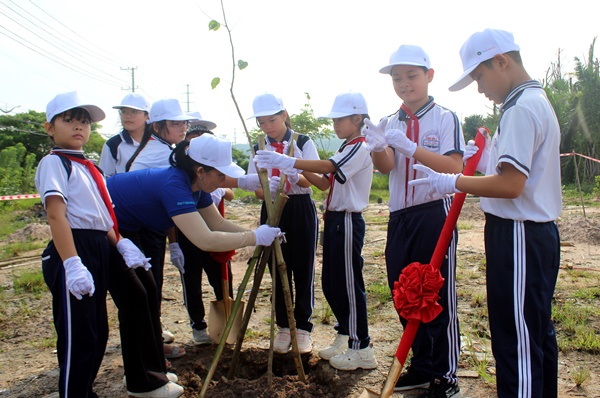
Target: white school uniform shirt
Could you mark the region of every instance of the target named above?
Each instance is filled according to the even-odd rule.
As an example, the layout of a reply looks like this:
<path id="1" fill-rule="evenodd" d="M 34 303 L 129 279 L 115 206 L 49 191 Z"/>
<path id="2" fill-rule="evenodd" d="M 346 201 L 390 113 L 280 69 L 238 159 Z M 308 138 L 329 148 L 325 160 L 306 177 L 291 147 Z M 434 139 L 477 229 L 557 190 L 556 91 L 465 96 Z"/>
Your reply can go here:
<path id="1" fill-rule="evenodd" d="M 515 88 L 508 96 L 502 105 L 500 123 L 493 138 L 486 175 L 501 174 L 502 163 L 510 163 L 527 177 L 524 189 L 521 195 L 514 199 L 480 198 L 480 206 L 483 211 L 502 218 L 520 221 L 549 222 L 557 219 L 562 209 L 560 157 L 560 128 L 554 111 L 540 83 L 536 81 L 528 81 Z"/>
<path id="2" fill-rule="evenodd" d="M 367 206 L 369 202 L 369 197 L 373 174 L 373 165 L 371 156 L 369 150 L 365 148 L 365 142 L 361 141 L 351 144 L 344 142 L 336 154 L 329 159 L 336 167 L 333 184 L 330 189 L 333 189 L 328 207 L 328 211 L 353 212 L 362 212 Z"/>
<path id="3" fill-rule="evenodd" d="M 454 112 L 435 103 L 430 95 L 429 102 L 415 113 L 419 121 L 419 141 L 417 145 L 428 151 L 443 155 L 455 153 L 463 154 L 465 145 L 460 122 Z M 417 171 L 416 176 L 412 167 L 416 162 L 414 158 L 409 159 L 408 171 L 406 165 L 406 157 L 395 150 L 394 166 L 389 175 L 389 189 L 390 193 L 389 208 L 391 212 L 436 200 L 441 199 L 445 196 L 439 195 L 428 196 L 429 187 L 425 185 L 419 185 L 412 188 L 407 185 L 408 181 L 426 177 L 425 173 Z M 392 115 L 387 117 L 386 131 L 392 129 L 399 129 L 406 133 L 408 117 L 405 111 L 401 109 Z"/>
<path id="4" fill-rule="evenodd" d="M 319 160 L 320 158 L 314 142 L 310 139 L 305 142 L 301 151 L 302 153 L 302 159 L 313 160 Z M 290 184 L 290 191 L 285 194 L 289 195 L 308 194 L 312 197 L 312 189 L 309 187 L 301 187 L 296 184 Z M 247 174 L 257 174 L 257 170 L 251 154 Z M 288 129 L 282 141 L 286 141 L 290 142 L 292 138 L 293 132 L 292 130 Z M 265 149 L 271 151 L 277 151 L 274 147 L 270 145 L 271 140 L 270 137 L 266 137 L 266 142 Z M 298 153 L 299 149 L 296 142 L 294 140 L 294 153 Z M 271 177 L 272 169 L 268 169 L 268 176 Z"/>
<path id="5" fill-rule="evenodd" d="M 119 134 L 121 141 L 117 148 L 117 157 L 116 161 L 113 157 L 109 146 L 107 145 L 108 141 L 103 146 L 100 157 L 99 166 L 107 178 L 116 174 L 126 172 L 126 165 L 137 149 L 139 143 L 132 138 L 126 130 L 122 130 Z"/>
<path id="6" fill-rule="evenodd" d="M 141 170 L 149 168 L 166 168 L 170 167 L 169 159 L 172 152 L 172 146 L 166 141 L 155 135 L 152 135 L 150 139 L 131 165 L 130 170 L 131 171 Z"/>
<path id="7" fill-rule="evenodd" d="M 113 222 L 108 211 L 97 186 L 86 166 L 76 162 L 71 162 L 71 172 L 69 177 L 63 162 L 58 155 L 46 155 L 40 162 L 36 171 L 35 184 L 45 208 L 46 200 L 49 196 L 61 196 L 66 204 L 66 217 L 71 229 L 84 229 L 108 231 L 113 227 Z"/>

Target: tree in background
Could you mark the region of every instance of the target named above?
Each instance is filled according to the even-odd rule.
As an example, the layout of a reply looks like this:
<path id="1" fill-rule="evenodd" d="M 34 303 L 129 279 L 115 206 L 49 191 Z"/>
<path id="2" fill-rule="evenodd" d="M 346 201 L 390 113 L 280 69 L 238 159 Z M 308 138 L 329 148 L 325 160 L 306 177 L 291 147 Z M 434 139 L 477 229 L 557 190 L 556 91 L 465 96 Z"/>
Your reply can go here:
<path id="1" fill-rule="evenodd" d="M 295 132 L 309 136 L 314 141 L 321 159 L 327 159 L 334 154 L 326 148 L 328 148 L 327 142 L 336 136 L 331 128 L 331 123 L 330 119 L 324 118 L 315 118 L 313 109 L 310 103 L 310 94 L 305 92 L 305 95 L 307 100 L 299 114 L 290 115 L 292 127 Z"/>
<path id="2" fill-rule="evenodd" d="M 44 112 L 30 111 L 13 115 L 0 115 L 0 195 L 28 194 L 35 192 L 34 177 L 38 162 L 53 148 L 53 143 L 45 132 L 44 125 L 46 117 Z M 84 152 L 88 158 L 97 161 L 105 140 L 98 132 L 99 125 L 92 122 L 90 139 L 84 148 Z"/>

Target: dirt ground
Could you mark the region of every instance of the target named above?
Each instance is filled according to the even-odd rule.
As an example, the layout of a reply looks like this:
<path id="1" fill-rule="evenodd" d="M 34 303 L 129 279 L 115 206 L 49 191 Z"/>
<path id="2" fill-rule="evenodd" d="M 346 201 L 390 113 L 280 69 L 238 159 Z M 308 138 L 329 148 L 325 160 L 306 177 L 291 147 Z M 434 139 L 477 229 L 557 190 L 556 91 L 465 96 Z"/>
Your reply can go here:
<path id="1" fill-rule="evenodd" d="M 335 370 L 317 356 L 317 352 L 333 342 L 335 318 L 328 312 L 320 285 L 320 245 L 317 259 L 313 343 L 313 353 L 302 356 L 307 384 L 299 382 L 292 355 L 274 355 L 272 384 L 269 389 L 267 372 L 270 320 L 270 275 L 264 276 L 242 349 L 236 377 L 231 379 L 226 378 L 231 362 L 233 346 L 225 346 L 206 397 L 357 397 L 366 387 L 380 392 L 402 333 L 392 302 L 379 300 L 377 294 L 386 283 L 383 253 L 388 212 L 386 203 L 370 205 L 365 214 L 367 230 L 363 254 L 365 261 L 364 273 L 368 294 L 370 333 L 379 365 L 376 370 L 347 372 Z M 53 343 L 54 333 L 49 292 L 38 295 L 14 294 L 11 281 L 15 275 L 31 269 L 39 269 L 39 260 L 35 257 L 23 266 L 11 265 L 0 268 L 0 299 L 3 303 L 0 315 L 0 397 L 57 397 L 56 388 L 58 372 Z M 463 396 L 474 398 L 495 396 L 494 361 L 491 353 L 485 305 L 485 285 L 483 235 L 483 217 L 477 202 L 467 200 L 458 222 L 460 233 L 459 241 L 457 281 L 462 346 L 458 377 Z M 180 282 L 176 268 L 167 263 L 165 270 L 163 323 L 175 336 L 176 342 L 186 349 L 187 355 L 172 361 L 171 371 L 177 373 L 185 390 L 184 397 L 197 397 L 215 356 L 216 345 L 195 346 L 191 344 L 191 331 L 182 298 Z M 587 209 L 587 220 L 583 217 L 581 207 L 564 208 L 559 223 L 563 243 L 561 271 L 555 299 L 559 302 L 567 295 L 572 278 L 565 278 L 568 272 L 580 270 L 592 275 L 583 281 L 595 289 L 600 285 L 600 208 Z M 581 352 L 561 352 L 559 359 L 559 397 L 600 397 L 600 355 Z M 126 397 L 115 307 L 109 296 L 110 338 L 104 360 L 96 381 L 95 390 L 100 397 Z M 227 206 L 228 218 L 248 227 L 255 227 L 259 205 L 234 201 Z M 253 247 L 238 251 L 233 263 L 234 285 L 236 290 L 246 270 Z M 37 225 L 12 235 L 10 241 L 43 235 L 44 226 Z M 576 387 L 574 374 L 581 369 L 589 369 L 590 375 L 581 387 Z M 205 307 L 214 297 L 210 286 L 205 282 Z M 243 292 L 246 301 L 252 287 L 252 277 Z M 415 398 L 421 390 L 393 397 Z M 599 320 L 597 316 L 590 321 L 595 323 L 596 336 L 600 331 Z M 489 377 L 481 377 L 481 367 Z M 557 327 L 557 336 L 561 339 L 561 329 Z"/>

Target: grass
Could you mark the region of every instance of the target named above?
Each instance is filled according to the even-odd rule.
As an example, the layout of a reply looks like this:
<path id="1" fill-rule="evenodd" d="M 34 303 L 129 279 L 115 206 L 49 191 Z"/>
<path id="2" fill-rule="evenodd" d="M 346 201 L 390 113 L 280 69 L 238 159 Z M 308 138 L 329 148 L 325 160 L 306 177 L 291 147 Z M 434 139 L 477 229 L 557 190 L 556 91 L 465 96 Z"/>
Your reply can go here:
<path id="1" fill-rule="evenodd" d="M 557 331 L 557 339 L 559 348 L 562 352 L 579 351 L 588 352 L 594 354 L 600 354 L 600 334 L 596 333 L 594 320 L 598 320 L 600 316 L 600 311 L 596 305 L 576 305 L 572 302 L 556 303 L 552 309 L 552 318 L 555 324 Z"/>
<path id="2" fill-rule="evenodd" d="M 578 367 L 575 369 L 571 370 L 571 378 L 575 384 L 575 387 L 580 387 L 587 381 L 591 378 L 591 372 L 589 368 L 587 367 Z"/>
<path id="3" fill-rule="evenodd" d="M 391 293 L 389 287 L 387 283 L 377 282 L 372 282 L 366 287 L 366 291 L 368 296 L 368 301 L 373 302 L 374 300 L 376 306 L 390 302 L 392 298 Z"/>
<path id="4" fill-rule="evenodd" d="M 330 306 L 325 298 L 324 297 L 321 301 L 321 306 L 319 311 L 318 312 L 318 316 L 317 318 L 321 324 L 332 324 L 332 319 L 335 319 L 333 315 L 333 312 Z"/>
<path id="5" fill-rule="evenodd" d="M 30 293 L 34 294 L 36 296 L 47 290 L 41 270 L 36 271 L 30 271 L 14 276 L 13 283 L 15 294 Z"/>

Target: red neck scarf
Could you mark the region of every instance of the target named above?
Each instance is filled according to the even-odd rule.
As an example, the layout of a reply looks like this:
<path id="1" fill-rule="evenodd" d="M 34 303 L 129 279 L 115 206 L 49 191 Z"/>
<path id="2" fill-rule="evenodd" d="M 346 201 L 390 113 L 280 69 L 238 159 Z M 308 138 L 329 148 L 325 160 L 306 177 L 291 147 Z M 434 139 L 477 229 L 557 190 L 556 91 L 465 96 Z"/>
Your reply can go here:
<path id="1" fill-rule="evenodd" d="M 407 124 L 406 137 L 412 141 L 418 144 L 419 140 L 419 122 L 418 117 L 413 114 L 403 103 L 401 108 L 407 115 L 410 119 L 405 123 Z M 408 183 L 410 179 L 414 180 L 416 177 L 416 170 L 412 170 L 411 174 L 411 164 L 412 158 L 406 158 L 405 183 L 405 207 L 408 207 L 408 192 L 409 188 Z M 412 195 L 412 201 L 414 204 L 414 186 L 411 191 Z M 412 179 L 410 177 L 412 173 Z"/>

